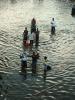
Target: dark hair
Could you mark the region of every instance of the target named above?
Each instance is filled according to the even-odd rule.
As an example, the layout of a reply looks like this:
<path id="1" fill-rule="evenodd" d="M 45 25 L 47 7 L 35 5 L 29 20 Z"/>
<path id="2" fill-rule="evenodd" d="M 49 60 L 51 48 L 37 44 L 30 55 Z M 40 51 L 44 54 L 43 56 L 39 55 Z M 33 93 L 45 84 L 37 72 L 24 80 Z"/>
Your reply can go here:
<path id="1" fill-rule="evenodd" d="M 27 27 L 24 28 L 27 29 Z"/>
<path id="2" fill-rule="evenodd" d="M 46 60 L 47 58 L 45 55 L 44 59 Z"/>
<path id="3" fill-rule="evenodd" d="M 54 18 L 51 19 L 54 21 Z"/>

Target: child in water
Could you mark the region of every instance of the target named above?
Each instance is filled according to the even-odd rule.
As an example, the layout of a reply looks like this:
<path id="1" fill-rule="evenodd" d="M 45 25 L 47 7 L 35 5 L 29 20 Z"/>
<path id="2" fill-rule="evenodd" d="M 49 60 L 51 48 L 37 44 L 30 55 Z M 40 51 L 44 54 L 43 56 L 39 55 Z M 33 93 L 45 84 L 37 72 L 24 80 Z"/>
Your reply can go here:
<path id="1" fill-rule="evenodd" d="M 51 66 L 49 66 L 47 57 L 45 55 L 44 60 L 44 64 L 43 62 L 44 68 L 44 81 L 46 79 L 47 71 L 50 70 L 51 70 Z"/>
<path id="2" fill-rule="evenodd" d="M 43 62 L 44 68 L 44 79 L 46 79 L 47 67 L 47 57 L 45 55 L 44 60 L 44 64 Z"/>

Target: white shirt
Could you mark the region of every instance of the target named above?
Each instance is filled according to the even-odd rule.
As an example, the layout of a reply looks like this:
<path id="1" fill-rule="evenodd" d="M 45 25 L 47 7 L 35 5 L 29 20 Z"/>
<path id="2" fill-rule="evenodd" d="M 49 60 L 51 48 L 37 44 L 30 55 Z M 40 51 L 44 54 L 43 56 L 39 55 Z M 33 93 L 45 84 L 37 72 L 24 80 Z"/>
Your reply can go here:
<path id="1" fill-rule="evenodd" d="M 34 40 L 34 33 L 31 34 L 30 32 L 29 36 L 29 40 Z"/>
<path id="2" fill-rule="evenodd" d="M 24 55 L 22 59 L 22 61 L 27 61 L 27 56 Z"/>
<path id="3" fill-rule="evenodd" d="M 26 54 L 22 54 L 21 57 L 22 62 L 23 61 L 27 61 L 27 55 Z"/>
<path id="4" fill-rule="evenodd" d="M 51 23 L 51 27 L 55 27 L 56 25 L 55 21 L 52 20 Z"/>

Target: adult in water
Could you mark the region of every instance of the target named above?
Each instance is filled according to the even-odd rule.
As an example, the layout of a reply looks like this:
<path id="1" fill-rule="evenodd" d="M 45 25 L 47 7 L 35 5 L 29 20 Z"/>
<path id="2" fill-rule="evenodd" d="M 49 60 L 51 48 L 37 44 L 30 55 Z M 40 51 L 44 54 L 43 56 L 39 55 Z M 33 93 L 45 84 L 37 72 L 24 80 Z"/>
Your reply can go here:
<path id="1" fill-rule="evenodd" d="M 31 22 L 31 33 L 34 32 L 36 32 L 36 21 L 34 17 Z"/>
<path id="2" fill-rule="evenodd" d="M 32 58 L 32 74 L 36 74 L 36 71 L 37 59 L 39 59 L 39 54 L 34 52 L 33 51 Z"/>
<path id="3" fill-rule="evenodd" d="M 56 24 L 54 18 L 52 18 L 51 25 L 51 33 L 52 35 L 55 34 L 55 30 Z"/>
<path id="4" fill-rule="evenodd" d="M 33 46 L 34 38 L 34 33 L 33 32 L 29 34 L 30 46 Z"/>
<path id="5" fill-rule="evenodd" d="M 35 45 L 38 46 L 39 40 L 39 32 L 38 28 L 37 28 L 35 36 Z"/>
<path id="6" fill-rule="evenodd" d="M 27 55 L 24 51 L 24 53 L 20 55 L 21 61 L 21 71 L 25 77 L 26 79 L 27 71 Z"/>
<path id="7" fill-rule="evenodd" d="M 28 38 L 28 31 L 26 26 L 25 29 L 23 33 L 23 42 L 25 46 L 26 44 L 26 42 Z"/>

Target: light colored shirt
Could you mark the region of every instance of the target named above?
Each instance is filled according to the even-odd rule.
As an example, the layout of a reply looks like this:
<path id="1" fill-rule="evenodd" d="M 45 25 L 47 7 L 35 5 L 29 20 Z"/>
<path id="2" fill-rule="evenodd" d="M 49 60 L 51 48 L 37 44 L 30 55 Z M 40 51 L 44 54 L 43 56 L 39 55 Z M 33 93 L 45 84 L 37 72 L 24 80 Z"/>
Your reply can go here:
<path id="1" fill-rule="evenodd" d="M 44 60 L 43 64 L 44 66 L 44 70 L 47 70 L 48 60 Z"/>
<path id="2" fill-rule="evenodd" d="M 56 25 L 55 21 L 52 20 L 51 23 L 51 27 L 56 27 Z"/>
<path id="3" fill-rule="evenodd" d="M 27 55 L 23 53 L 21 56 L 21 60 L 23 61 L 27 61 Z"/>
<path id="4" fill-rule="evenodd" d="M 31 34 L 30 32 L 29 36 L 29 40 L 34 40 L 34 33 Z"/>

